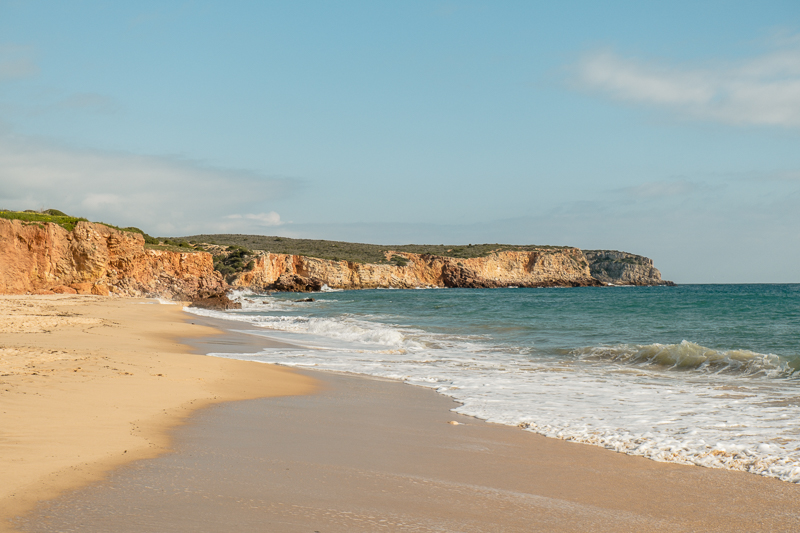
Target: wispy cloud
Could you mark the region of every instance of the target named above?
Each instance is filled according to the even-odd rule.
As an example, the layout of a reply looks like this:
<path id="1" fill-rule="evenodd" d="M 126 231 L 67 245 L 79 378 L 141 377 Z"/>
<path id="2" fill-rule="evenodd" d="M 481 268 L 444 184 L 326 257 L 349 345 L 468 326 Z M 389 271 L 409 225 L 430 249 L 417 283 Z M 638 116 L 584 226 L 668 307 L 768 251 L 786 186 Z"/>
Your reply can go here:
<path id="1" fill-rule="evenodd" d="M 73 111 L 90 112 L 104 114 L 110 114 L 118 111 L 121 107 L 116 101 L 107 96 L 95 93 L 75 93 L 41 109 L 40 113 L 55 111 Z"/>
<path id="2" fill-rule="evenodd" d="M 279 226 L 284 224 L 279 214 L 273 211 L 267 213 L 249 214 L 237 214 L 229 215 L 225 218 L 229 220 L 239 221 L 244 220 L 249 221 L 253 221 L 256 225 L 268 227 L 275 226 Z"/>
<path id="3" fill-rule="evenodd" d="M 0 47 L 0 81 L 5 80 L 11 80 L 32 77 L 39 73 L 39 68 L 35 61 L 35 52 L 33 47 L 10 44 L 2 44 Z"/>
<path id="4" fill-rule="evenodd" d="M 280 216 L 268 209 L 274 202 L 299 187 L 297 180 L 265 176 L 244 170 L 220 168 L 176 157 L 141 155 L 106 151 L 78 149 L 32 139 L 18 138 L 0 135 L 0 208 L 15 209 L 56 208 L 71 214 L 124 226 L 135 225 L 150 233 L 167 236 L 213 231 L 259 232 L 262 227 L 281 224 Z M 257 213 L 232 217 L 232 213 Z"/>
<path id="5" fill-rule="evenodd" d="M 662 199 L 672 197 L 682 197 L 690 195 L 699 188 L 696 184 L 686 180 L 669 180 L 663 181 L 646 182 L 635 186 L 626 187 L 612 191 L 626 194 L 637 199 Z"/>
<path id="6" fill-rule="evenodd" d="M 791 127 L 800 127 L 800 47 L 793 46 L 735 63 L 722 63 L 699 66 L 626 58 L 607 50 L 586 54 L 576 66 L 576 81 L 580 87 L 593 91 L 600 91 L 617 100 L 637 104 L 658 106 L 674 110 L 690 117 L 740 125 L 765 125 Z"/>
<path id="7" fill-rule="evenodd" d="M 747 178 L 756 181 L 769 181 L 791 183 L 800 182 L 800 171 L 794 170 L 786 170 L 784 171 L 779 171 L 764 173 L 753 174 Z"/>

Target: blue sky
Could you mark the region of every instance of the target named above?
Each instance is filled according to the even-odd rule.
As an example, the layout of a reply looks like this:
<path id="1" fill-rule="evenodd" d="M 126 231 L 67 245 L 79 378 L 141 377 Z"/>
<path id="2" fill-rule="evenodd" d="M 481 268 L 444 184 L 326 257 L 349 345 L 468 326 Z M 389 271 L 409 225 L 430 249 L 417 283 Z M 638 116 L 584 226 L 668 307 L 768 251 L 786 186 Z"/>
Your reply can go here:
<path id="1" fill-rule="evenodd" d="M 0 1 L 0 208 L 53 208 L 119 225 L 135 225 L 154 235 L 174 236 L 205 232 L 234 232 L 381 243 L 530 243 L 620 249 L 653 257 L 665 278 L 681 282 L 800 282 L 800 9 L 798 2 L 180 2 Z"/>

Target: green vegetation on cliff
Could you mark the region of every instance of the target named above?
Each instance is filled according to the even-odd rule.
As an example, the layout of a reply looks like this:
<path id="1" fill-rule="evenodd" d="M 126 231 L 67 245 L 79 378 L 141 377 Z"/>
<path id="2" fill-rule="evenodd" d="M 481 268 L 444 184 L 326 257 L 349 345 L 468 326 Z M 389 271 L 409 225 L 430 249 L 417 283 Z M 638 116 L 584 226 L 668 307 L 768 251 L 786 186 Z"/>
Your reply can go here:
<path id="1" fill-rule="evenodd" d="M 229 234 L 211 234 L 182 237 L 183 241 L 240 247 L 252 250 L 259 250 L 275 253 L 299 255 L 331 260 L 343 260 L 358 263 L 387 263 L 384 252 L 392 251 L 462 258 L 484 257 L 493 252 L 510 250 L 515 251 L 530 251 L 559 250 L 566 247 L 526 245 L 521 246 L 501 244 L 435 245 L 379 245 L 322 240 L 300 239 L 272 236 Z M 404 262 L 402 258 L 398 257 L 391 263 Z"/>
<path id="2" fill-rule="evenodd" d="M 252 270 L 254 263 L 252 259 L 253 252 L 245 248 L 237 246 L 228 246 L 226 253 L 213 256 L 214 262 L 214 268 L 224 276 L 230 276 L 245 271 Z"/>
<path id="3" fill-rule="evenodd" d="M 62 212 L 54 209 L 49 209 L 40 212 L 31 210 L 25 211 L 18 211 L 0 210 L 0 218 L 11 220 L 19 220 L 27 223 L 40 224 L 50 222 L 57 224 L 69 231 L 72 231 L 77 223 L 81 221 L 88 221 L 86 218 L 69 216 Z"/>
<path id="4" fill-rule="evenodd" d="M 30 210 L 22 211 L 0 210 L 0 218 L 11 220 L 19 220 L 28 223 L 38 224 L 47 223 L 53 223 L 62 227 L 68 231 L 72 231 L 80 221 L 89 222 L 87 218 L 70 216 L 59 210 L 53 209 L 38 211 Z M 154 239 L 138 228 L 134 227 L 121 228 L 104 222 L 97 222 L 97 223 L 122 231 L 142 234 L 146 241 Z"/>

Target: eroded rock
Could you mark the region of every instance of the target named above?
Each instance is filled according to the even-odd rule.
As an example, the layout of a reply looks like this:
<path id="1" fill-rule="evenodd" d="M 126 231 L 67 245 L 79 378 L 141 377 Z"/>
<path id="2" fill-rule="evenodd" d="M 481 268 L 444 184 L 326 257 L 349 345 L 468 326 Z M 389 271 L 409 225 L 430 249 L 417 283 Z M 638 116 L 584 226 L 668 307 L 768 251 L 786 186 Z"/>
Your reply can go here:
<path id="1" fill-rule="evenodd" d="M 193 299 L 222 293 L 228 288 L 220 274 L 213 269 L 213 259 L 209 253 L 180 253 L 145 249 L 143 235 L 118 230 L 101 224 L 79 222 L 71 232 L 54 223 L 30 223 L 17 220 L 0 219 L 0 294 L 24 294 L 39 290 L 44 290 L 62 294 L 81 294 L 137 296 L 156 296 L 171 299 Z"/>
<path id="2" fill-rule="evenodd" d="M 192 307 L 219 310 L 242 309 L 241 303 L 231 300 L 226 294 L 222 293 L 213 296 L 201 298 L 195 298 L 188 307 Z"/>
<path id="3" fill-rule="evenodd" d="M 301 276 L 297 274 L 283 274 L 276 279 L 269 288 L 276 291 L 299 292 L 317 292 L 321 290 L 324 285 L 322 281 L 316 278 L 312 278 Z"/>

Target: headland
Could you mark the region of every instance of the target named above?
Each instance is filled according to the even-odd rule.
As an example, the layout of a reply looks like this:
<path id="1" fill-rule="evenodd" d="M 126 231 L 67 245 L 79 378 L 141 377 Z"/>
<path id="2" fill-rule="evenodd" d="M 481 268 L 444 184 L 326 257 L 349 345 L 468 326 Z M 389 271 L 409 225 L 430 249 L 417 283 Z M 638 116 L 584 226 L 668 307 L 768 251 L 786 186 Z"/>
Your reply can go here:
<path id="1" fill-rule="evenodd" d="M 203 235 L 176 240 L 152 238 L 136 228 L 121 228 L 67 216 L 32 213 L 0 212 L 0 294 L 83 294 L 158 297 L 181 300 L 197 300 L 202 305 L 229 306 L 224 293 L 231 288 L 259 291 L 318 291 L 325 287 L 342 289 L 446 287 L 460 288 L 541 287 L 571 287 L 617 285 L 668 285 L 650 259 L 625 252 L 597 251 L 586 253 L 575 247 L 553 246 L 471 245 L 450 247 L 413 245 L 387 246 L 242 235 Z M 258 248 L 245 248 L 242 243 Z"/>

